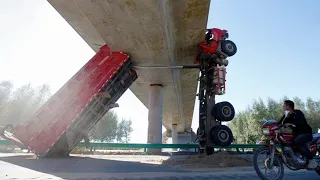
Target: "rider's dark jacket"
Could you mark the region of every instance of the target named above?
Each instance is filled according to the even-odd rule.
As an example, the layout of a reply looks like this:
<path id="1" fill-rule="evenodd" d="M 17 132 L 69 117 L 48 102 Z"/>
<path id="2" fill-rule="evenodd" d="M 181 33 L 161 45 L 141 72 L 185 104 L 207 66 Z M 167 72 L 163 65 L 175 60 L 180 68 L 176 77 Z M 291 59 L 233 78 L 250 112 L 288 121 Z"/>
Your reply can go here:
<path id="1" fill-rule="evenodd" d="M 302 111 L 298 110 L 294 110 L 294 112 L 293 113 L 289 113 L 285 119 L 285 115 L 284 114 L 279 122 L 280 123 L 282 123 L 283 120 L 283 124 L 290 123 L 294 124 L 297 127 L 293 128 L 292 129 L 292 134 L 295 136 L 297 136 L 301 134 L 312 134 L 312 129 L 308 124 L 306 119 Z"/>

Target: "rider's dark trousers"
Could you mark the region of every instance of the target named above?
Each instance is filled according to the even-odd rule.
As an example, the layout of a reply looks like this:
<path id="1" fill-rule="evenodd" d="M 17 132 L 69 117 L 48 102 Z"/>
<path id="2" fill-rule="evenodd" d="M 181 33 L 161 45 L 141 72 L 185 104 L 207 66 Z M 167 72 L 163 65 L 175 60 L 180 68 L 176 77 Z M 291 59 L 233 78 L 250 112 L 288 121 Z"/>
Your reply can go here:
<path id="1" fill-rule="evenodd" d="M 308 159 L 313 159 L 313 156 L 311 152 L 308 147 L 307 142 L 312 141 L 313 138 L 311 134 L 301 134 L 297 136 L 294 140 L 295 144 L 300 150 L 302 155 L 303 155 Z"/>

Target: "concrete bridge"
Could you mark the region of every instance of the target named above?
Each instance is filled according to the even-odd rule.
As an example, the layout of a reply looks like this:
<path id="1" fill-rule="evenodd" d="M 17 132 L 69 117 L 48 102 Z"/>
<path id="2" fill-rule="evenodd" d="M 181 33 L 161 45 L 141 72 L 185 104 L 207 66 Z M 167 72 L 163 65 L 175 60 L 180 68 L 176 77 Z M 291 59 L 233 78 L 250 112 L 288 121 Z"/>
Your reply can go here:
<path id="1" fill-rule="evenodd" d="M 89 0 L 47 0 L 73 28 L 88 44 L 96 53 L 102 45 L 108 44 L 113 51 L 121 51 L 130 55 L 132 60 L 136 66 L 157 66 L 188 65 L 193 64 L 197 45 L 204 37 L 210 4 L 210 0 Z M 170 69 L 137 68 L 138 80 L 132 85 L 130 89 L 149 110 L 148 143 L 161 143 L 162 135 L 162 125 L 166 128 L 168 137 L 173 136 L 173 143 L 184 143 L 190 136 L 192 119 L 196 94 L 197 84 L 197 78 L 200 72 L 196 69 L 188 69 L 184 70 Z"/>

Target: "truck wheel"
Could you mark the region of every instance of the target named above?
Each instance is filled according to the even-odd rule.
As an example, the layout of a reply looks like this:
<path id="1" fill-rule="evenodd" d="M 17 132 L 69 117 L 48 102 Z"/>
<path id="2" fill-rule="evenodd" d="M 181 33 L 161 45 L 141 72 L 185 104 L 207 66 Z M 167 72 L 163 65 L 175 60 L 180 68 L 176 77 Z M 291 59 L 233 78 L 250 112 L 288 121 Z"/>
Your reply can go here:
<path id="1" fill-rule="evenodd" d="M 222 41 L 221 42 L 221 51 L 230 57 L 234 55 L 234 53 L 235 55 L 237 51 L 237 47 L 233 41 L 228 40 L 224 40 Z"/>
<path id="2" fill-rule="evenodd" d="M 215 105 L 211 112 L 214 117 L 219 121 L 232 121 L 235 116 L 235 112 L 234 108 L 232 104 L 226 101 L 222 102 L 220 102 Z"/>
<path id="3" fill-rule="evenodd" d="M 229 127 L 228 127 L 224 125 L 219 125 L 212 128 L 210 134 L 211 134 L 211 138 L 214 143 L 219 146 L 228 146 L 232 143 L 233 139 L 233 134 Z"/>

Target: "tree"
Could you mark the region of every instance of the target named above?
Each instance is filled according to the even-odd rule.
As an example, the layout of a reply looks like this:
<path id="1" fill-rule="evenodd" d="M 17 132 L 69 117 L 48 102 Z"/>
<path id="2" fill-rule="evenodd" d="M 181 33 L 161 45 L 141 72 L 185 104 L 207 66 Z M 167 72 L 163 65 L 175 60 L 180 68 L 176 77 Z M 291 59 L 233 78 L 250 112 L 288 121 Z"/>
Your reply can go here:
<path id="1" fill-rule="evenodd" d="M 6 111 L 8 110 L 7 106 L 8 102 L 10 99 L 10 94 L 12 90 L 13 86 L 13 84 L 9 81 L 4 81 L 0 82 L 0 116 L 2 120 L 8 112 Z M 0 121 L 1 123 L 1 119 Z"/>
<path id="2" fill-rule="evenodd" d="M 169 139 L 166 134 L 166 132 L 162 133 L 162 144 L 167 144 L 168 139 Z"/>
<path id="3" fill-rule="evenodd" d="M 94 140 L 98 140 L 102 142 L 112 142 L 115 140 L 118 142 L 124 143 L 128 143 L 130 140 L 130 135 L 133 130 L 132 128 L 132 124 L 131 120 L 122 119 L 119 123 L 118 116 L 112 111 L 110 111 L 91 129 L 89 135 L 90 139 Z"/>
<path id="4" fill-rule="evenodd" d="M 128 143 L 130 140 L 130 135 L 132 132 L 133 131 L 132 126 L 132 121 L 129 119 L 130 120 L 122 119 L 120 123 L 118 124 L 117 133 L 117 140 L 118 142 L 122 142 L 123 144 L 123 142 Z"/>
<path id="5" fill-rule="evenodd" d="M 237 143 L 255 143 L 263 137 L 261 132 L 262 118 L 268 119 L 272 119 L 279 120 L 283 114 L 283 101 L 290 98 L 285 97 L 277 101 L 273 99 L 269 98 L 265 104 L 260 97 L 259 100 L 254 100 L 252 105 L 245 110 L 238 113 L 234 120 L 229 123 L 229 126 L 232 130 Z M 320 101 L 315 101 L 309 98 L 307 100 L 305 104 L 299 97 L 294 97 L 293 100 L 295 102 L 296 108 L 304 112 L 308 122 L 313 129 L 314 132 L 316 132 L 320 126 Z"/>
<path id="6" fill-rule="evenodd" d="M 307 116 L 309 124 L 313 127 L 318 125 L 316 124 L 320 124 L 319 123 L 318 121 L 320 120 L 319 113 L 319 107 L 318 107 L 316 102 L 314 102 L 311 98 L 307 98 L 306 106 L 307 112 Z"/>
<path id="7" fill-rule="evenodd" d="M 2 81 L 0 84 L 0 113 L 1 118 L 0 120 L 0 124 L 21 124 L 28 120 L 35 112 L 50 96 L 50 90 L 48 85 L 43 85 L 36 88 L 32 87 L 30 83 L 22 86 L 18 88 L 13 91 L 13 84 L 8 81 Z"/>
<path id="8" fill-rule="evenodd" d="M 50 88 L 49 85 L 43 84 L 45 85 L 38 86 L 35 90 L 35 96 L 33 98 L 31 103 L 32 107 L 37 110 L 38 109 L 52 96 L 50 92 Z"/>
<path id="9" fill-rule="evenodd" d="M 118 118 L 115 112 L 111 111 L 109 111 L 94 127 L 90 130 L 89 135 L 90 139 L 102 141 L 100 142 L 111 142 L 116 138 L 117 134 L 117 130 Z"/>
<path id="10" fill-rule="evenodd" d="M 11 91 L 12 91 L 13 85 L 10 81 L 4 81 L 0 82 L 0 104 L 2 105 L 4 104 L 9 100 Z"/>

